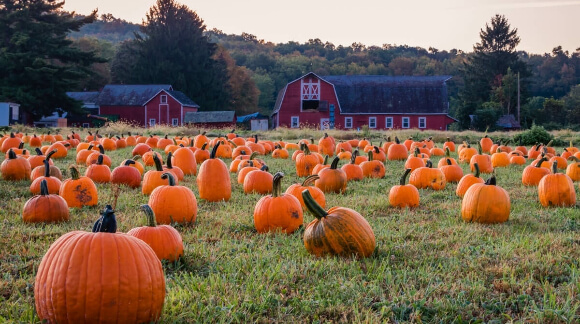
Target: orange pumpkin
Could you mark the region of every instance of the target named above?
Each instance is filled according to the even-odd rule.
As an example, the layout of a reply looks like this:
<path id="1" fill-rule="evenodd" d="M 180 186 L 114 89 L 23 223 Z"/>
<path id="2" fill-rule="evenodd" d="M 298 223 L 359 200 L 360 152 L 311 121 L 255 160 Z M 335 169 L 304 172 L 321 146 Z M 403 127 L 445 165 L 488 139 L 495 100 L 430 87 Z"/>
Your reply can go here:
<path id="1" fill-rule="evenodd" d="M 315 186 L 325 192 L 345 193 L 347 185 L 347 177 L 345 172 L 341 169 L 337 168 L 338 162 L 341 160 L 337 157 L 335 157 L 332 162 L 329 168 L 324 168 L 318 173 L 319 179 L 315 181 Z"/>
<path id="2" fill-rule="evenodd" d="M 311 175 L 313 168 L 317 165 L 319 161 L 318 157 L 310 153 L 309 147 L 304 146 L 304 152 L 297 155 L 295 164 L 298 177 L 305 177 Z"/>
<path id="3" fill-rule="evenodd" d="M 166 165 L 163 166 L 163 170 L 166 171 L 170 172 L 181 182 L 184 178 L 184 172 L 178 167 L 173 165 L 172 163 L 173 157 L 173 153 L 169 151 L 167 158 Z"/>
<path id="4" fill-rule="evenodd" d="M 137 163 L 133 160 L 128 159 L 124 161 L 123 165 L 119 166 L 112 171 L 111 176 L 111 183 L 116 184 L 122 184 L 134 189 L 141 186 L 141 175 L 138 169 L 130 165 Z"/>
<path id="5" fill-rule="evenodd" d="M 168 172 L 164 172 L 161 176 L 162 180 L 167 181 L 168 185 L 162 185 L 155 188 L 151 193 L 148 203 L 155 215 L 157 223 L 163 224 L 180 223 L 191 223 L 195 222 L 198 210 L 196 197 L 192 191 L 187 187 L 178 185 L 176 180 L 172 173 Z"/>
<path id="6" fill-rule="evenodd" d="M 373 159 L 373 150 L 368 152 L 368 160 L 360 164 L 364 177 L 371 178 L 383 178 L 385 175 L 385 168 L 384 164 L 380 161 Z"/>
<path id="7" fill-rule="evenodd" d="M 253 170 L 247 173 L 243 181 L 243 189 L 245 194 L 252 193 L 256 193 L 264 195 L 272 192 L 273 188 L 272 187 L 273 176 L 268 172 L 268 168 L 265 164 L 261 169 L 257 170 Z"/>
<path id="8" fill-rule="evenodd" d="M 419 206 L 420 197 L 418 191 L 416 187 L 410 184 L 406 184 L 406 179 L 408 175 L 412 170 L 408 167 L 405 172 L 401 178 L 399 185 L 394 186 L 390 189 L 389 194 L 389 202 L 391 206 L 396 207 L 403 208 L 407 207 L 411 208 Z"/>
<path id="9" fill-rule="evenodd" d="M 396 160 L 406 160 L 408 156 L 408 151 L 407 147 L 403 144 L 401 144 L 398 138 L 399 137 L 395 137 L 395 143 L 389 146 L 387 153 L 387 159 L 391 161 Z"/>
<path id="10" fill-rule="evenodd" d="M 26 180 L 30 180 L 31 173 L 31 169 L 30 164 L 26 158 L 22 157 L 18 157 L 12 149 L 8 149 L 8 158 L 3 161 L 0 166 L 0 171 L 4 180 L 13 181 Z"/>
<path id="11" fill-rule="evenodd" d="M 211 202 L 222 201 L 222 200 L 227 201 L 231 198 L 231 183 L 228 169 L 225 163 L 216 157 L 216 152 L 220 144 L 219 141 L 213 148 L 209 159 L 202 163 L 196 180 L 199 190 L 200 198 Z"/>
<path id="12" fill-rule="evenodd" d="M 522 183 L 527 186 L 537 186 L 542 178 L 546 175 L 550 173 L 550 169 L 541 166 L 543 162 L 548 160 L 545 158 L 541 158 L 535 165 L 533 164 L 528 166 L 523 170 L 522 177 Z"/>
<path id="13" fill-rule="evenodd" d="M 487 134 L 482 138 L 481 138 L 479 143 L 481 147 L 482 152 L 490 153 L 491 155 L 491 151 L 490 151 L 493 144 L 493 142 L 491 138 L 489 138 Z"/>
<path id="14" fill-rule="evenodd" d="M 67 203 L 63 198 L 56 194 L 50 194 L 48 188 L 47 182 L 45 179 L 41 179 L 39 186 L 40 190 L 39 194 L 29 199 L 24 205 L 22 215 L 23 221 L 27 223 L 48 222 L 54 222 L 67 221 L 69 218 L 69 211 Z"/>
<path id="15" fill-rule="evenodd" d="M 493 174 L 490 179 L 484 183 L 476 183 L 469 187 L 464 196 L 462 202 L 461 213 L 462 217 L 465 222 L 474 222 L 487 224 L 498 223 L 502 223 L 508 220 L 511 206 L 509 194 L 502 188 L 496 185 L 496 179 Z"/>
<path id="16" fill-rule="evenodd" d="M 571 156 L 567 159 L 574 162 L 572 163 L 571 163 L 567 166 L 566 170 L 566 174 L 573 180 L 571 181 L 580 181 L 580 159 L 579 159 L 574 156 Z"/>
<path id="17" fill-rule="evenodd" d="M 71 178 L 64 180 L 59 191 L 59 195 L 65 199 L 69 207 L 77 208 L 81 208 L 84 206 L 95 206 L 98 202 L 98 194 L 97 189 L 94 183 L 90 178 L 83 176 L 79 176 L 79 172 L 76 166 L 72 165 L 69 169 L 71 174 Z"/>
<path id="18" fill-rule="evenodd" d="M 259 233 L 265 233 L 279 230 L 288 234 L 292 233 L 300 227 L 303 223 L 303 213 L 298 199 L 292 195 L 288 194 L 283 194 L 281 190 L 281 179 L 285 176 L 280 171 L 273 176 L 273 190 L 272 194 L 261 198 L 257 203 L 254 210 L 254 226 Z"/>
<path id="19" fill-rule="evenodd" d="M 50 175 L 50 166 L 48 160 L 44 160 L 44 168 L 45 172 L 43 177 L 39 177 L 33 180 L 32 184 L 30 186 L 30 192 L 35 195 L 40 194 L 42 189 L 41 186 L 43 180 L 46 183 L 48 194 L 58 194 L 62 184 L 61 180 L 55 177 Z"/>
<path id="20" fill-rule="evenodd" d="M 558 173 L 557 163 L 553 163 L 552 174 L 545 175 L 540 181 L 538 187 L 538 194 L 540 202 L 544 207 L 550 207 L 554 206 L 563 207 L 571 207 L 576 205 L 576 195 L 574 185 L 571 178 L 567 175 L 562 173 Z"/>
<path id="21" fill-rule="evenodd" d="M 428 188 L 435 190 L 440 190 L 444 189 L 446 184 L 446 180 L 444 174 L 438 169 L 432 168 L 432 164 L 430 160 L 426 163 L 426 167 L 419 168 L 411 173 L 409 182 L 413 185 L 419 189 Z"/>
<path id="22" fill-rule="evenodd" d="M 462 177 L 458 183 L 456 190 L 456 195 L 462 198 L 464 197 L 465 193 L 469 188 L 471 186 L 474 184 L 479 183 L 484 183 L 485 181 L 478 176 L 480 176 L 480 172 L 479 167 L 477 163 L 474 163 L 474 170 L 475 170 L 473 174 L 468 174 Z"/>
<path id="23" fill-rule="evenodd" d="M 111 180 L 111 172 L 108 166 L 103 164 L 103 159 L 104 155 L 100 154 L 97 159 L 97 163 L 89 165 L 85 172 L 85 176 L 91 179 L 97 183 L 109 183 Z"/>
<path id="24" fill-rule="evenodd" d="M 460 181 L 463 176 L 463 172 L 460 166 L 452 164 L 451 160 L 449 158 L 447 161 L 447 165 L 445 165 L 439 168 L 444 175 L 447 182 L 455 183 Z"/>
<path id="25" fill-rule="evenodd" d="M 169 184 L 169 180 L 166 178 L 161 178 L 164 172 L 161 161 L 157 155 L 153 155 L 153 159 L 155 166 L 155 170 L 150 170 L 145 173 L 143 178 L 142 185 L 142 193 L 146 195 L 151 194 L 154 189 L 160 186 Z M 176 178 L 176 184 L 178 181 Z"/>
<path id="26" fill-rule="evenodd" d="M 444 149 L 449 149 L 450 152 L 455 152 L 456 150 L 456 146 L 454 142 L 449 138 L 451 137 L 447 137 L 446 140 L 446 141 L 443 146 Z"/>
<path id="27" fill-rule="evenodd" d="M 335 142 L 334 138 L 330 136 L 329 137 L 327 133 L 324 133 L 324 136 L 318 141 L 319 150 L 321 153 L 326 155 L 333 156 L 335 151 Z"/>
<path id="28" fill-rule="evenodd" d="M 299 200 L 303 209 L 305 206 L 304 201 L 302 196 L 302 192 L 307 189 L 313 197 L 317 203 L 323 207 L 325 207 L 326 203 L 324 192 L 315 186 L 311 186 L 315 181 L 319 179 L 319 175 L 311 175 L 306 178 L 301 184 L 293 184 L 286 189 L 285 193 L 292 195 Z"/>

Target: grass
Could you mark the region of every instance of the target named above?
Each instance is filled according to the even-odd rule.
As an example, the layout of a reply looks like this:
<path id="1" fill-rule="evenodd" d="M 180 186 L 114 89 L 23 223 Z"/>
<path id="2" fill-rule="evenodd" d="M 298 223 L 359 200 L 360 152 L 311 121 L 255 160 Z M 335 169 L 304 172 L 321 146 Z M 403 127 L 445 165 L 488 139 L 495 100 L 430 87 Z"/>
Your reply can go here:
<path id="1" fill-rule="evenodd" d="M 198 322 L 449 322 L 461 323 L 486 322 L 574 323 L 580 321 L 580 210 L 576 208 L 543 208 L 539 203 L 536 189 L 521 186 L 522 167 L 514 166 L 497 170 L 498 183 L 509 192 L 512 204 L 510 219 L 506 224 L 489 226 L 465 223 L 460 216 L 461 200 L 454 195 L 456 184 L 448 184 L 444 191 L 420 190 L 421 206 L 413 210 L 391 208 L 387 198 L 389 188 L 398 183 L 404 163 L 388 161 L 386 179 L 350 182 L 345 195 L 327 194 L 327 206 L 344 206 L 357 210 L 370 222 L 377 240 L 377 249 L 371 257 L 363 260 L 329 257 L 317 259 L 306 252 L 302 241 L 303 229 L 293 234 L 258 234 L 253 227 L 253 209 L 260 196 L 243 194 L 242 186 L 233 180 L 232 199 L 226 203 L 209 203 L 198 199 L 199 212 L 195 225 L 177 226 L 184 239 L 185 255 L 180 261 L 164 265 L 167 284 L 167 295 L 161 321 L 169 323 Z M 99 185 L 99 206 L 94 208 L 72 209 L 70 222 L 54 225 L 25 225 L 21 219 L 22 206 L 30 196 L 27 182 L 0 181 L 0 322 L 29 323 L 40 322 L 35 314 L 33 289 L 35 273 L 42 257 L 49 247 L 60 235 L 73 230 L 89 230 L 104 205 L 113 199 L 110 185 Z M 146 224 L 138 207 L 149 199 L 139 191 L 124 188 L 116 205 L 120 232 Z M 283 188 L 298 181 L 292 160 L 276 160 L 264 157 L 272 172 L 284 171 Z M 130 155 L 130 148 L 108 153 L 116 166 Z M 55 161 L 62 170 L 74 161 L 74 149 L 66 159 Z M 198 195 L 194 176 L 180 183 L 189 187 Z M 305 212 L 305 222 L 311 221 L 313 216 Z M 281 133 L 263 135 L 277 139 Z M 462 165 L 465 174 L 469 166 Z"/>

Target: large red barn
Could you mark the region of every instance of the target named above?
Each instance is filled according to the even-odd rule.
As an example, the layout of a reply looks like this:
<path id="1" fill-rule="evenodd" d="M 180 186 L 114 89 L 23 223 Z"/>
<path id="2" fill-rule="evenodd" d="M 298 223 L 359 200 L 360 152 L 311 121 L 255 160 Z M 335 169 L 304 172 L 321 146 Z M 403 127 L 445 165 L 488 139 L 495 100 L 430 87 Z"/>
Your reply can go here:
<path id="1" fill-rule="evenodd" d="M 184 117 L 187 112 L 196 112 L 199 107 L 197 104 L 180 91 L 176 91 L 169 85 L 106 85 L 99 94 L 97 101 L 99 108 L 99 115 L 104 116 L 115 116 L 116 119 L 129 121 L 141 126 L 154 126 L 160 124 L 175 126 L 181 126 L 184 122 Z"/>
<path id="2" fill-rule="evenodd" d="M 272 116 L 273 129 L 280 126 L 298 128 L 305 125 L 323 129 L 355 129 L 367 124 L 370 129 L 403 129 L 412 128 L 446 130 L 448 126 L 456 120 L 448 115 L 449 106 L 446 82 L 452 77 L 446 76 L 424 76 L 418 77 L 406 76 L 400 77 L 365 75 L 319 76 L 314 73 L 309 73 L 289 83 L 280 91 Z"/>

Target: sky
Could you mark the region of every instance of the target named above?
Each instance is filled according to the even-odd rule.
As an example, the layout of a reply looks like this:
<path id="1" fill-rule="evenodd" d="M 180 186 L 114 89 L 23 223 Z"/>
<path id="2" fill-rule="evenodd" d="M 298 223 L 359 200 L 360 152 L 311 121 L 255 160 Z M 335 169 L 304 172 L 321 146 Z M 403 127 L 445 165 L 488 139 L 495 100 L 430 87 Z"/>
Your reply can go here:
<path id="1" fill-rule="evenodd" d="M 250 33 L 263 40 L 278 43 L 293 41 L 302 43 L 315 38 L 338 45 L 349 46 L 356 41 L 368 46 L 385 44 L 417 46 L 425 48 L 433 47 L 442 50 L 458 49 L 468 52 L 473 51 L 473 45 L 479 41 L 479 31 L 496 14 L 505 15 L 513 28 L 517 28 L 521 41 L 517 49 L 537 54 L 550 53 L 554 47 L 561 45 L 564 50 L 573 52 L 580 47 L 580 0 L 406 0 L 402 1 L 384 0 L 359 0 L 355 1 L 333 0 L 300 0 L 286 1 L 260 0 L 176 0 L 198 13 L 208 29 L 217 28 L 228 34 Z M 65 10 L 86 14 L 97 8 L 100 14 L 109 13 L 118 18 L 137 23 L 141 23 L 150 7 L 155 4 L 156 0 L 65 0 Z"/>

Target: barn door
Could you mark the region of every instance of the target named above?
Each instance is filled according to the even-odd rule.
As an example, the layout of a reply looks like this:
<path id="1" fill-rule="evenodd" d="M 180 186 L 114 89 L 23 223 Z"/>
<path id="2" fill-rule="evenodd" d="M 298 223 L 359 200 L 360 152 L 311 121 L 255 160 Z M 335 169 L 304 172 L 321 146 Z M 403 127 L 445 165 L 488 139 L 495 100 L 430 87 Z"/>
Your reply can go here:
<path id="1" fill-rule="evenodd" d="M 330 119 L 328 118 L 321 118 L 320 121 L 320 129 L 322 130 L 326 130 L 330 129 Z"/>
<path id="2" fill-rule="evenodd" d="M 166 124 L 166 125 L 170 124 L 169 115 L 169 105 L 167 104 L 160 104 L 159 107 L 159 123 L 162 124 Z"/>

